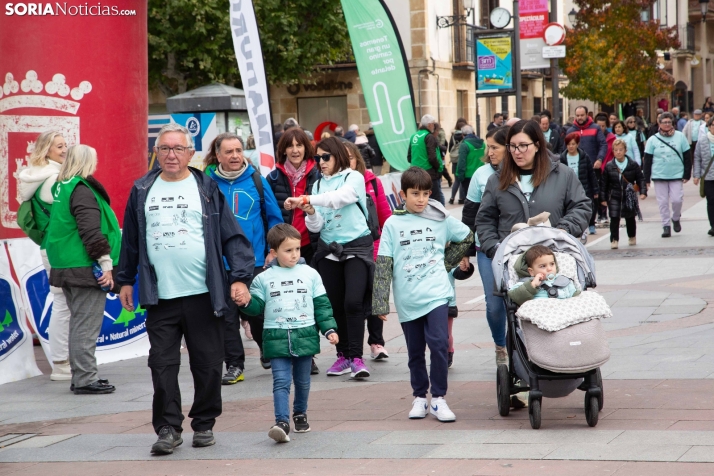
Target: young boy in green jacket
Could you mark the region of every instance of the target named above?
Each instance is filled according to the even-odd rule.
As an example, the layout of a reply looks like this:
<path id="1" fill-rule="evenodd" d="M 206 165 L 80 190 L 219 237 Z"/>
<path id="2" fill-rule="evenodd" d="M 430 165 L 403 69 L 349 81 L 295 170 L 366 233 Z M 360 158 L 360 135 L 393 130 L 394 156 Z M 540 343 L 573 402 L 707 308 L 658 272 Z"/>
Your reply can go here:
<path id="1" fill-rule="evenodd" d="M 310 383 L 312 357 L 320 352 L 319 336 L 315 323 L 332 345 L 338 343 L 337 325 L 333 317 L 332 308 L 320 275 L 300 258 L 301 235 L 297 229 L 288 224 L 281 223 L 273 227 L 267 234 L 268 244 L 277 257 L 264 272 L 255 277 L 250 288 L 251 299 L 242 311 L 249 316 L 264 314 L 265 318 L 263 334 L 263 356 L 271 360 L 272 366 L 274 407 L 276 423 L 269 431 L 269 437 L 278 442 L 290 442 L 289 405 L 290 386 L 294 379 L 295 397 L 293 405 L 293 420 L 296 433 L 310 431 L 306 415 Z"/>

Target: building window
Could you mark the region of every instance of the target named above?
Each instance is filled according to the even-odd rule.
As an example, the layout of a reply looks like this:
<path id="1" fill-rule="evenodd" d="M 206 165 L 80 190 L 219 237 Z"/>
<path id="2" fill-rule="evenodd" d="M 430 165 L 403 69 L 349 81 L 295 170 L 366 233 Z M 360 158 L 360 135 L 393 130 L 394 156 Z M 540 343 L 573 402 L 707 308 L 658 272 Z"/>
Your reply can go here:
<path id="1" fill-rule="evenodd" d="M 534 97 L 533 101 L 534 107 L 534 115 L 539 114 L 542 110 L 542 98 L 538 97 Z"/>
<path id="2" fill-rule="evenodd" d="M 480 14 L 480 25 L 490 29 L 491 27 L 489 19 L 490 14 L 493 9 L 497 8 L 500 4 L 499 0 L 480 0 L 479 8 Z"/>
<path id="3" fill-rule="evenodd" d="M 457 118 L 463 118 L 469 121 L 469 117 L 468 112 L 469 112 L 468 95 L 468 91 L 464 90 L 457 90 L 456 105 Z"/>
<path id="4" fill-rule="evenodd" d="M 347 96 L 333 96 L 331 97 L 298 98 L 297 102 L 298 110 L 298 123 L 307 130 L 314 131 L 319 124 L 325 121 L 334 122 L 346 128 L 348 124 L 347 109 Z"/>
<path id="5" fill-rule="evenodd" d="M 503 95 L 505 96 L 501 96 L 501 111 L 499 111 L 505 115 L 508 115 L 508 106 L 509 108 L 508 102 L 509 96 Z"/>

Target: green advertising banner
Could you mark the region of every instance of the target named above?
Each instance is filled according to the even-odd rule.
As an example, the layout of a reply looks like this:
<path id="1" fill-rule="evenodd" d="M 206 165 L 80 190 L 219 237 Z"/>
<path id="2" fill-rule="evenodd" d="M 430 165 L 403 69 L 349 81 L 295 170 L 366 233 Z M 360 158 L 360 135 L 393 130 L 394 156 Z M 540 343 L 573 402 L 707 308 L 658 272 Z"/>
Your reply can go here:
<path id="1" fill-rule="evenodd" d="M 410 166 L 406 158 L 410 138 L 417 130 L 413 104 L 413 95 L 408 67 L 399 34 L 387 6 L 380 0 L 341 0 L 350 36 L 365 100 L 375 134 L 384 157 L 392 167 L 404 171 Z"/>

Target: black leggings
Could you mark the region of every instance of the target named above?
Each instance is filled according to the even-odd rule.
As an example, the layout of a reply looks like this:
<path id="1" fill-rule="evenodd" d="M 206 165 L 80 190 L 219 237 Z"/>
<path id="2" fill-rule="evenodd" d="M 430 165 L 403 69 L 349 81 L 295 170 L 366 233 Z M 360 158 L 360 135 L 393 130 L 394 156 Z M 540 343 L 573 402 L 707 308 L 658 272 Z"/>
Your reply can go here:
<path id="1" fill-rule="evenodd" d="M 704 190 L 707 203 L 707 214 L 711 229 L 714 229 L 714 181 L 710 180 L 704 180 Z"/>
<path id="2" fill-rule="evenodd" d="M 616 217 L 610 216 L 610 230 L 611 234 L 610 241 L 619 241 L 619 236 L 620 216 Z M 636 236 L 636 217 L 625 217 L 626 228 L 628 237 L 632 238 Z"/>
<path id="3" fill-rule="evenodd" d="M 363 353 L 364 334 L 366 313 L 364 307 L 364 298 L 367 290 L 369 271 L 366 263 L 358 258 L 352 258 L 342 262 L 334 261 L 324 257 L 317 263 L 317 269 L 321 277 L 333 309 L 333 314 L 338 327 L 337 331 L 339 339 L 337 346 L 337 352 L 348 358 L 361 358 Z"/>

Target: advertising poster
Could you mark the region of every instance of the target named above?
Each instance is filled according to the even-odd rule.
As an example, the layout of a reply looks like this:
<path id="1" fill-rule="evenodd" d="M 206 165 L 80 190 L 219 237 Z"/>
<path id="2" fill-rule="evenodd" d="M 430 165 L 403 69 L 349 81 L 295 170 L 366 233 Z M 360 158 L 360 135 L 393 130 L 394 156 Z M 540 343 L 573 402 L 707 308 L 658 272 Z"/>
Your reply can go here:
<path id="1" fill-rule="evenodd" d="M 496 35 L 484 35 L 477 38 L 476 58 L 477 68 L 477 93 L 482 93 L 497 92 L 501 93 L 508 92 L 513 90 L 513 68 L 512 45 L 512 34 L 506 32 Z"/>
<path id="2" fill-rule="evenodd" d="M 549 22 L 549 0 L 520 0 L 519 5 L 520 45 L 520 52 L 521 70 L 526 70 L 544 68 L 550 68 L 550 59 L 542 59 L 542 48 L 546 46 L 543 36 L 545 29 Z"/>
<path id="3" fill-rule="evenodd" d="M 406 160 L 410 137 L 417 131 L 411 80 L 400 37 L 387 6 L 381 0 L 342 0 L 342 5 L 364 94 L 364 98 L 375 134 L 384 157 L 392 167 L 402 171 L 407 169 L 410 165 Z"/>

